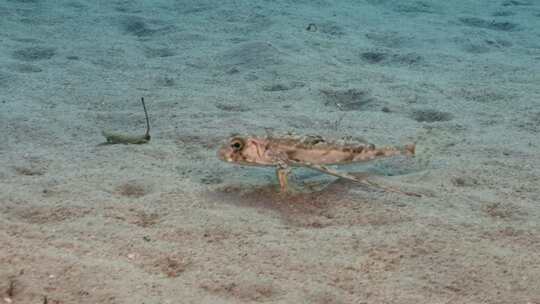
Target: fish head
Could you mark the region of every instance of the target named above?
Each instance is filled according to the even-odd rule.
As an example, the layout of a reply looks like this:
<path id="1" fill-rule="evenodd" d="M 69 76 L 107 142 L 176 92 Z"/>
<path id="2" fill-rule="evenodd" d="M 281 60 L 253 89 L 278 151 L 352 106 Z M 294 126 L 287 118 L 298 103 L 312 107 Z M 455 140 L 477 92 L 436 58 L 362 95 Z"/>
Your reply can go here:
<path id="1" fill-rule="evenodd" d="M 266 141 L 262 139 L 251 137 L 232 136 L 228 139 L 225 142 L 219 149 L 217 154 L 218 158 L 226 162 L 244 165 L 265 166 L 273 164 L 271 157 L 269 155 Z"/>

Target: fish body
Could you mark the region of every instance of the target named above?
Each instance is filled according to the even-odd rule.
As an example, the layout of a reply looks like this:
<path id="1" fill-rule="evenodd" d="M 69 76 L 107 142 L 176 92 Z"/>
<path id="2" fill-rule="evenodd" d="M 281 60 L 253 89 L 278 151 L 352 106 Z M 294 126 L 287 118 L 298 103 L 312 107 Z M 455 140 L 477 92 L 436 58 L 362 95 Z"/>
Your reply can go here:
<path id="1" fill-rule="evenodd" d="M 329 141 L 319 136 L 309 136 L 300 137 L 296 136 L 272 137 L 242 136 L 231 136 L 219 150 L 218 157 L 224 161 L 244 165 L 267 166 L 276 166 L 286 164 L 292 166 L 303 166 L 312 164 L 323 165 L 337 165 L 371 161 L 376 159 L 400 155 L 412 156 L 415 152 L 415 145 L 411 144 L 400 147 L 385 147 L 379 148 L 372 144 L 364 143 L 354 143 L 342 141 Z"/>
<path id="2" fill-rule="evenodd" d="M 360 142 L 353 142 L 345 140 L 330 141 L 318 135 L 296 136 L 288 135 L 279 137 L 271 136 L 241 136 L 235 135 L 230 137 L 218 151 L 218 157 L 224 161 L 240 165 L 265 166 L 271 166 L 275 167 L 282 191 L 287 191 L 287 176 L 290 171 L 290 167 L 306 167 L 339 177 L 355 181 L 359 181 L 356 177 L 330 169 L 325 165 L 338 165 L 362 162 L 401 155 L 410 156 L 415 155 L 415 144 L 411 144 L 400 147 L 377 147 L 372 144 Z"/>

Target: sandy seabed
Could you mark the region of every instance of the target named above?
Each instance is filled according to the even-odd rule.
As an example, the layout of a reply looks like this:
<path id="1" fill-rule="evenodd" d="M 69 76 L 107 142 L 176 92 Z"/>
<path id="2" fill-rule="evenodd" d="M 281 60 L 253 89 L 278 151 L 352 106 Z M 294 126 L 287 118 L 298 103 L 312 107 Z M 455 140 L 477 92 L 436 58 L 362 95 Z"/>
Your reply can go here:
<path id="1" fill-rule="evenodd" d="M 540 304 L 540 4 L 536 1 L 405 1 L 390 0 L 342 1 L 87 1 L 3 0 L 0 8 L 0 303 L 58 303 L 465 303 Z M 216 159 L 216 148 L 232 133 L 263 133 L 267 130 L 341 137 L 348 134 L 382 146 L 417 142 L 417 156 L 412 159 L 395 158 L 361 165 L 341 166 L 339 171 L 364 172 L 380 183 L 424 194 L 421 199 L 364 187 L 303 169 L 294 171 L 294 184 L 303 191 L 285 196 L 276 194 L 277 184 L 273 169 L 232 166 Z M 142 95 L 147 101 L 152 127 L 152 141 L 145 145 L 103 145 L 102 129 L 143 135 L 144 119 L 139 100 Z"/>

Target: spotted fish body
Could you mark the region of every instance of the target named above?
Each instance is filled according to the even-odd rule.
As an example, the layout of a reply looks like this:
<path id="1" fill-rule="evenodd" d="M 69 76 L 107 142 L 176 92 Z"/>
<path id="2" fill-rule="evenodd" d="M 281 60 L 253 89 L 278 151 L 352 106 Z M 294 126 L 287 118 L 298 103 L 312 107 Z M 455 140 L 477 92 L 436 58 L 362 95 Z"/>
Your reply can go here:
<path id="1" fill-rule="evenodd" d="M 245 137 L 233 136 L 227 142 L 218 152 L 219 158 L 225 161 L 244 165 L 267 166 L 276 166 L 286 164 L 291 166 L 318 165 L 336 165 L 369 161 L 377 159 L 399 155 L 412 156 L 415 152 L 415 145 L 411 144 L 403 147 L 388 147 L 378 148 L 374 145 L 365 143 L 336 142 L 328 141 L 319 136 L 313 136 L 295 137 L 291 136 L 281 137 L 261 137 L 249 136 Z"/>
<path id="2" fill-rule="evenodd" d="M 231 136 L 218 151 L 218 157 L 222 160 L 227 162 L 241 165 L 264 166 L 275 166 L 282 192 L 287 192 L 287 178 L 291 167 L 307 167 L 334 176 L 374 186 L 374 182 L 367 182 L 345 173 L 335 171 L 325 166 L 371 161 L 377 159 L 400 155 L 411 156 L 415 154 L 415 145 L 411 144 L 400 147 L 386 147 L 378 148 L 373 144 L 343 141 L 329 141 L 319 136 L 305 136 L 301 137 L 288 135 L 280 137 L 269 136 L 265 137 L 251 136 Z M 385 187 L 386 190 L 408 194 L 410 194 Z"/>

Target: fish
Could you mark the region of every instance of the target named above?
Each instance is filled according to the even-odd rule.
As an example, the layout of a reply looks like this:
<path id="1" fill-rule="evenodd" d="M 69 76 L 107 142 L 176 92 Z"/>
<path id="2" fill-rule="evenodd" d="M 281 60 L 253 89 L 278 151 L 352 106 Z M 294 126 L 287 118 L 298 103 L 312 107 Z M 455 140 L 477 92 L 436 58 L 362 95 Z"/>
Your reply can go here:
<path id="1" fill-rule="evenodd" d="M 276 167 L 276 175 L 280 185 L 280 192 L 286 193 L 289 189 L 288 177 L 293 167 L 304 167 L 347 180 L 379 187 L 389 191 L 416 196 L 420 195 L 382 186 L 370 181 L 356 177 L 348 173 L 335 171 L 327 166 L 331 165 L 341 165 L 373 161 L 379 159 L 400 156 L 413 157 L 417 146 L 413 143 L 401 146 L 393 146 L 377 147 L 373 144 L 349 139 L 331 140 L 326 139 L 319 135 L 305 135 L 301 136 L 289 134 L 280 136 L 268 135 L 264 136 L 250 135 L 243 136 L 235 134 L 229 137 L 218 150 L 217 154 L 218 158 L 226 162 L 238 165 Z"/>

